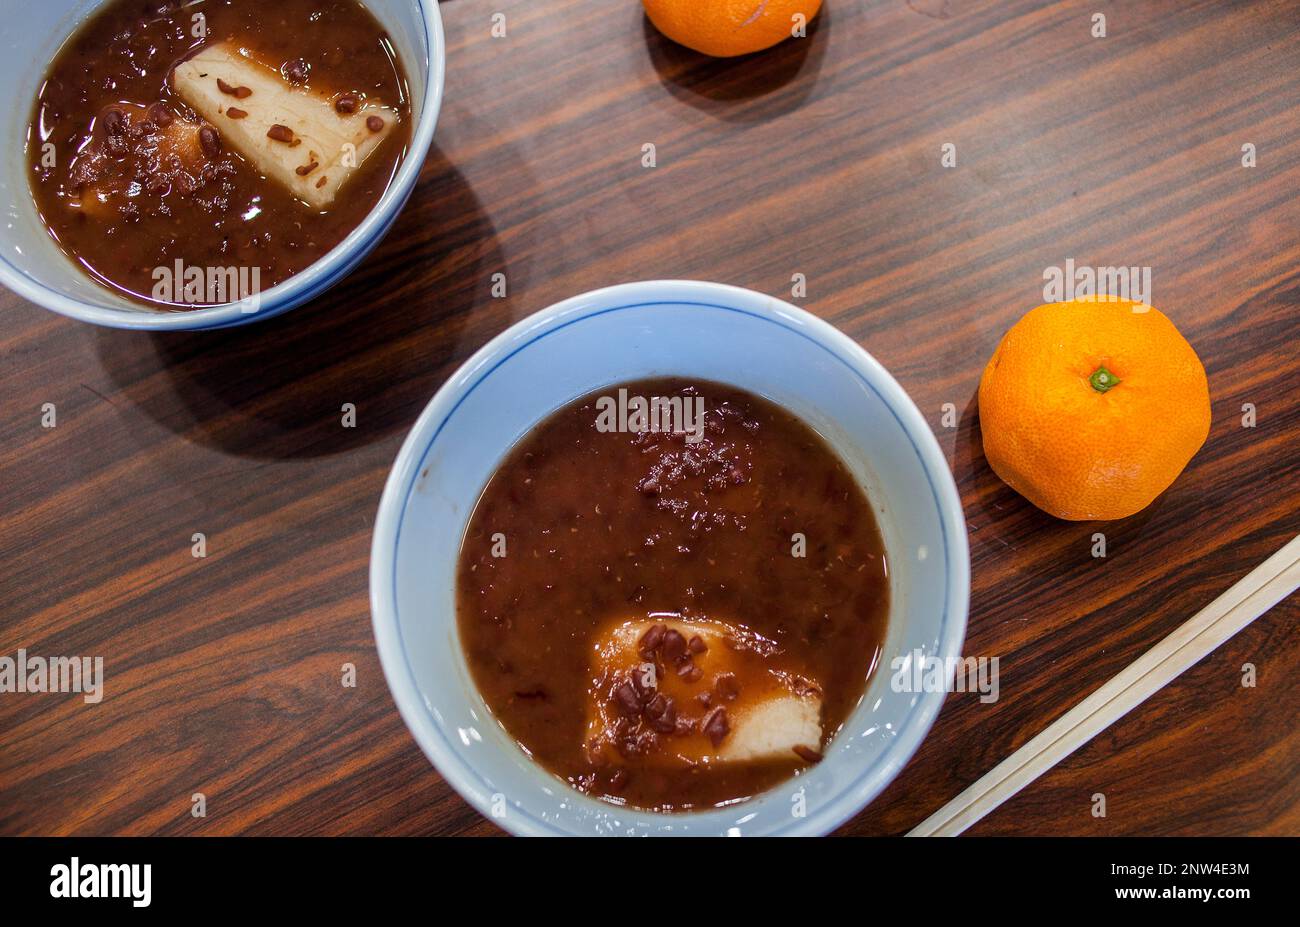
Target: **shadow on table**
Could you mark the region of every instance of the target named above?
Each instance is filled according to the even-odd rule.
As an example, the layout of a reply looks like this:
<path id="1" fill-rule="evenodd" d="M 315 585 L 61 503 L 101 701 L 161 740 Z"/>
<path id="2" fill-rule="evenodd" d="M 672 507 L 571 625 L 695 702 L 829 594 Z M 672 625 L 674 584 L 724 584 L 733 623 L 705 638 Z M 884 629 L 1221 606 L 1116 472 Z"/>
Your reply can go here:
<path id="1" fill-rule="evenodd" d="M 279 317 L 226 331 L 159 333 L 151 335 L 105 329 L 98 334 L 97 348 L 103 368 L 127 398 L 160 423 L 185 438 L 242 456 L 261 458 L 316 457 L 342 452 L 409 426 L 471 343 L 484 339 L 463 331 L 491 299 L 485 280 L 504 266 L 493 226 L 464 176 L 435 148 L 430 152 L 416 189 L 388 235 L 351 275 L 320 297 Z M 344 427 L 344 407 L 348 402 L 356 407 L 356 427 Z"/>
<path id="2" fill-rule="evenodd" d="M 789 39 L 770 49 L 734 58 L 716 58 L 704 55 L 673 42 L 657 30 L 647 17 L 642 17 L 646 43 L 650 58 L 662 83 L 674 97 L 720 119 L 737 122 L 761 122 L 797 109 L 808 97 L 817 81 L 826 44 L 830 13 L 828 6 L 823 6 L 821 13 L 809 23 L 806 37 Z"/>

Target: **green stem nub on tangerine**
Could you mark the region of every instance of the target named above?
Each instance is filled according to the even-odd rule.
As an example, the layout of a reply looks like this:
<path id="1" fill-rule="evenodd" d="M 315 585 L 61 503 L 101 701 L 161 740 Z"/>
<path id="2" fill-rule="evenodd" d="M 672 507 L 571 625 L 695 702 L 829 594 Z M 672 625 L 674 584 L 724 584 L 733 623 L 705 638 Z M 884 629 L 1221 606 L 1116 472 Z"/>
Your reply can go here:
<path id="1" fill-rule="evenodd" d="M 1092 387 L 1099 392 L 1103 393 L 1120 384 L 1121 380 L 1112 373 L 1102 364 L 1093 372 L 1089 378 L 1089 382 Z"/>

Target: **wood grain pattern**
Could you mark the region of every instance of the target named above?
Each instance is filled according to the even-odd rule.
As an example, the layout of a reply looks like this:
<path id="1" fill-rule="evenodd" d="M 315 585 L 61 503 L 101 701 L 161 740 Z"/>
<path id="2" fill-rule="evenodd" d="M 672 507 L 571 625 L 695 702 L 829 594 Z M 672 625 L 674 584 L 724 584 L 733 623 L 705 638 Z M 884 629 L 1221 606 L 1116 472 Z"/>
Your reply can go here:
<path id="1" fill-rule="evenodd" d="M 913 762 L 844 833 L 901 834 L 952 797 L 1300 531 L 1300 10 L 1292 2 L 829 1 L 809 38 L 744 61 L 708 61 L 670 44 L 647 26 L 637 2 L 444 2 L 449 68 L 443 116 L 417 191 L 392 232 L 360 269 L 323 298 L 286 316 L 233 332 L 160 335 L 94 330 L 0 293 L 0 652 L 103 655 L 108 695 L 100 706 L 69 696 L 0 694 L 0 834 L 496 834 L 437 777 L 399 721 L 376 659 L 366 598 L 370 529 L 384 478 L 407 427 L 461 360 L 509 324 L 560 299 L 597 286 L 656 277 L 702 277 L 788 297 L 792 273 L 808 276 L 806 307 L 856 338 L 896 375 L 931 421 L 959 482 L 969 526 L 974 584 L 966 653 L 1001 657 L 1001 699 L 991 706 L 954 694 Z M 984 464 L 974 399 L 979 372 L 1004 329 L 1041 299 L 1043 269 L 1064 262 L 1152 266 L 1155 303 L 1173 318 L 1206 362 L 1214 402 L 1211 438 L 1180 480 L 1144 514 L 1106 527 L 1109 557 L 1089 556 L 1094 525 L 1054 522 L 1008 490 Z M 974 828 L 977 834 L 1300 834 L 1300 604 L 1293 597 Z M 509 298 L 490 298 L 492 273 L 507 273 Z M 1108 37 L 1088 35 L 1094 10 L 1108 13 Z M 490 13 L 506 12 L 508 37 L 490 37 Z M 356 403 L 358 427 L 340 428 L 340 406 Z M 957 168 L 939 167 L 942 143 L 957 145 Z M 208 535 L 207 559 L 190 556 L 193 532 Z M 343 662 L 357 665 L 357 688 L 338 684 Z M 208 817 L 190 817 L 192 793 L 207 795 Z M 57 404 L 57 428 L 40 427 L 44 402 Z M 640 167 L 643 143 L 657 145 L 658 167 Z M 1240 166 L 1244 142 L 1258 146 L 1258 167 Z M 1244 663 L 1258 666 L 1258 687 L 1241 687 Z M 1257 406 L 1257 427 L 1241 427 L 1242 403 Z M 1107 795 L 1108 817 L 1089 814 L 1095 792 Z M 961 411 L 955 429 L 940 421 L 945 402 Z"/>

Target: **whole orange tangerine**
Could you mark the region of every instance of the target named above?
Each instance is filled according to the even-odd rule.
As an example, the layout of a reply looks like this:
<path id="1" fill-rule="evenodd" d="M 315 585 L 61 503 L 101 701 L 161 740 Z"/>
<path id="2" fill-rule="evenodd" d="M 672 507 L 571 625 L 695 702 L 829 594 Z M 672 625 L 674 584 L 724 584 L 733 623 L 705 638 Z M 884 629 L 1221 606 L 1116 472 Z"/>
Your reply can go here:
<path id="1" fill-rule="evenodd" d="M 814 18 L 820 9 L 822 0 L 642 0 L 646 13 L 658 30 L 677 43 L 711 56 L 728 57 L 743 55 L 769 48 L 790 37 Z"/>
<path id="2" fill-rule="evenodd" d="M 1006 333 L 984 371 L 979 388 L 978 405 L 985 457 L 998 476 L 1040 509 L 1066 520 L 1119 519 L 1142 510 L 1171 485 L 1209 435 L 1210 405 L 1206 372 L 1192 347 L 1164 314 L 1144 304 L 1102 297 L 1041 305 L 1027 314 Z"/>

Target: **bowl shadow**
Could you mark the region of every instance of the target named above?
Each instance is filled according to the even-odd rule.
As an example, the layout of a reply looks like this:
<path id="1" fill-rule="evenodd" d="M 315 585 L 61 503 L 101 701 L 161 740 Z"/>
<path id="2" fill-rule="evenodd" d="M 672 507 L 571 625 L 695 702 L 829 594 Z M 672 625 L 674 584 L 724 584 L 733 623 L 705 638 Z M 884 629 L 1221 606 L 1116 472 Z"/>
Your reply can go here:
<path id="1" fill-rule="evenodd" d="M 733 58 L 716 58 L 699 53 L 676 43 L 659 32 L 646 16 L 642 16 L 647 51 L 661 82 L 676 99 L 723 120 L 748 123 L 765 121 L 797 109 L 808 98 L 817 82 L 828 36 L 830 10 L 824 5 L 821 11 L 808 25 L 806 37 L 788 39 L 769 49 Z"/>
<path id="2" fill-rule="evenodd" d="M 492 223 L 466 179 L 435 145 L 430 152 L 415 190 L 388 234 L 355 271 L 321 296 L 281 316 L 230 330 L 140 333 L 99 329 L 96 346 L 101 365 L 122 394 L 153 419 L 184 438 L 247 458 L 289 458 L 333 455 L 373 441 L 410 424 L 457 362 L 490 335 L 491 301 L 487 280 L 504 264 Z M 356 427 L 346 427 L 347 403 L 354 407 Z"/>

